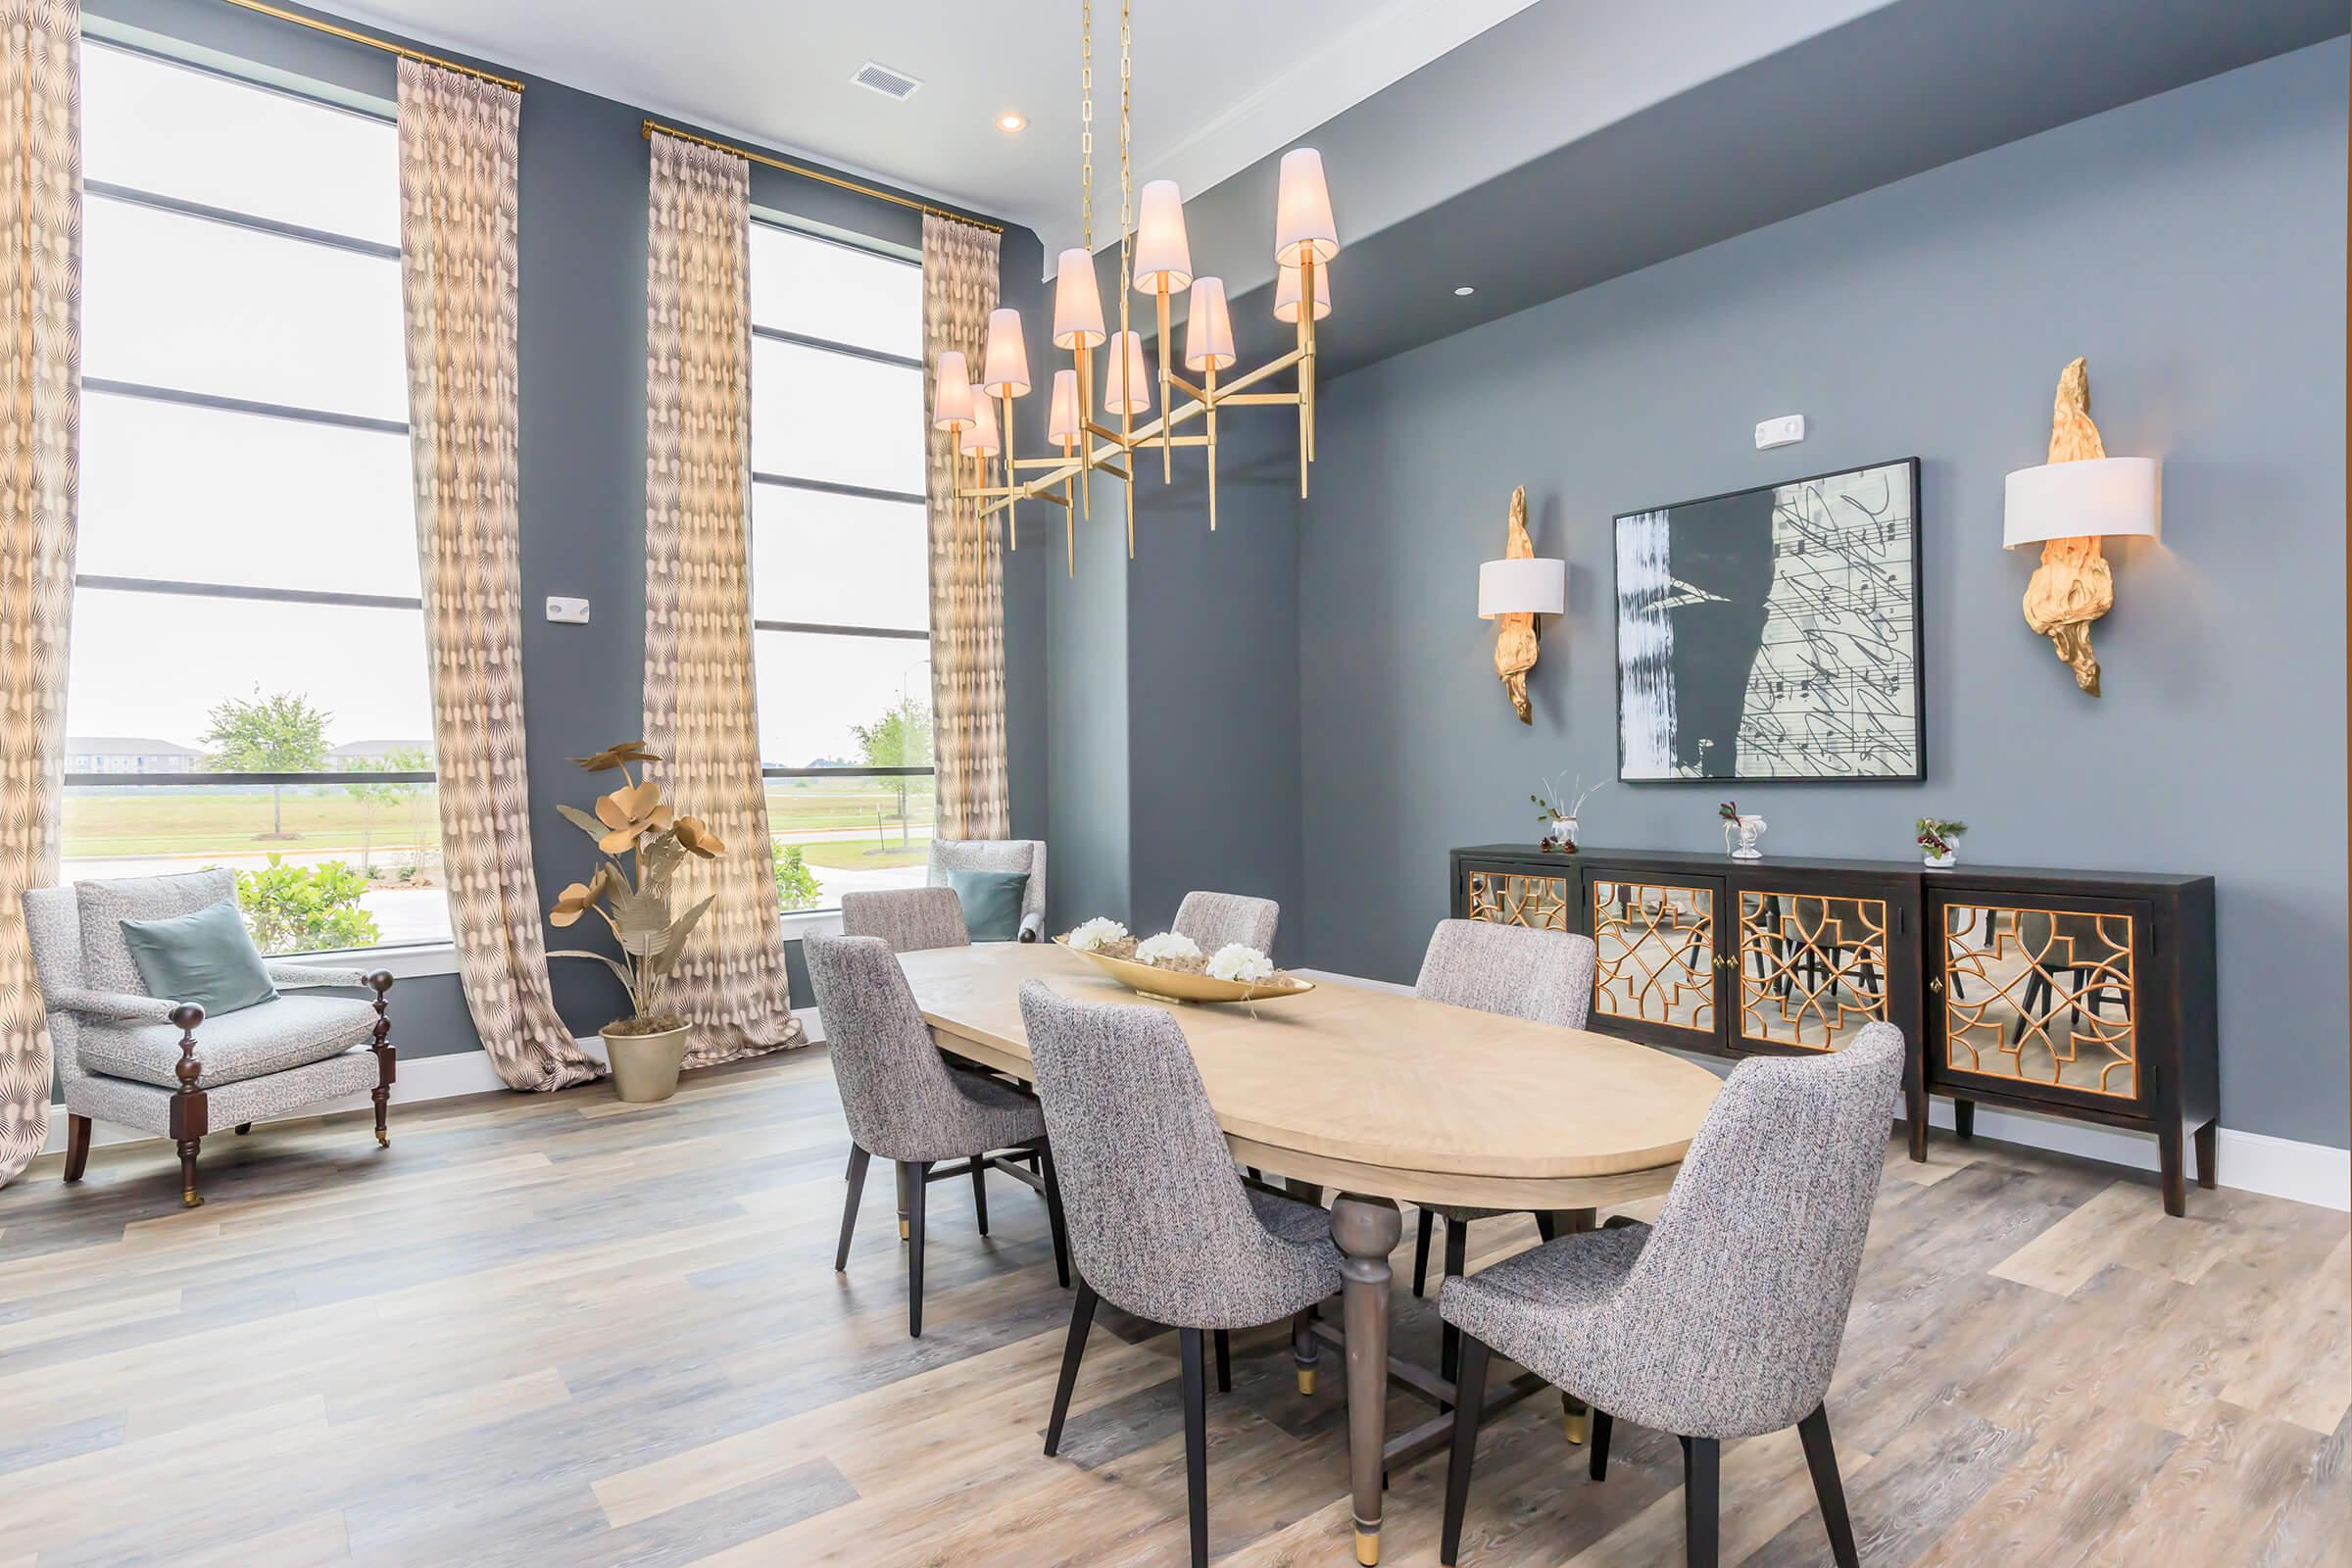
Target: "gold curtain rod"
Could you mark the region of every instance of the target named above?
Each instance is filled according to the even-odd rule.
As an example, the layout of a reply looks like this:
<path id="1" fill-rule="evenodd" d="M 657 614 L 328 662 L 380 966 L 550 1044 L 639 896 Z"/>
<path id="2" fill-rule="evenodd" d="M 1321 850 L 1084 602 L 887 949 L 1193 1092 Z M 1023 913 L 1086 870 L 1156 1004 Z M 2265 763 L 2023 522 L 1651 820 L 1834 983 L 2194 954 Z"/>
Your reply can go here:
<path id="1" fill-rule="evenodd" d="M 331 23 L 256 0 L 221 0 L 226 4 L 261 15 L 299 25 L 398 56 L 465 74 L 518 93 L 524 90 L 523 82 L 419 51 Z"/>
<path id="2" fill-rule="evenodd" d="M 737 156 L 764 166 L 935 217 L 1002 234 L 1003 225 L 965 216 L 852 180 L 745 148 L 704 137 L 647 118 L 642 123 L 642 135 L 649 140 L 657 131 L 680 140 Z"/>

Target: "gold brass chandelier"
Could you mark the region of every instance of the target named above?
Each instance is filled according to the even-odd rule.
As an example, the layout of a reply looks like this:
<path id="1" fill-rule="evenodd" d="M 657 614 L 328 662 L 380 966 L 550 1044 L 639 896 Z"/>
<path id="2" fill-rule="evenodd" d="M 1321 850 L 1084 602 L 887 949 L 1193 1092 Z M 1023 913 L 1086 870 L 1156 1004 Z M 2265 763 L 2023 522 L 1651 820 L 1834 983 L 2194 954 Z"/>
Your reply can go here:
<path id="1" fill-rule="evenodd" d="M 1132 210 L 1130 151 L 1131 32 L 1128 0 L 1121 0 L 1119 45 L 1120 279 L 1117 333 L 1107 333 L 1092 257 L 1093 129 L 1092 3 L 1082 4 L 1082 246 L 1062 251 L 1057 259 L 1053 342 L 1072 354 L 1073 367 L 1054 371 L 1046 432 L 1054 456 L 1015 457 L 1013 402 L 1032 390 L 1020 315 L 1009 307 L 992 311 L 977 383 L 961 350 L 941 351 L 934 368 L 933 423 L 956 440 L 956 496 L 979 500 L 982 524 L 1001 511 L 1017 549 L 1017 504 L 1032 499 L 1063 508 L 1069 571 L 1074 576 L 1076 520 L 1091 515 L 1091 475 L 1098 469 L 1124 481 L 1128 555 L 1134 557 L 1134 475 L 1141 454 L 1155 444 L 1161 451 L 1164 483 L 1172 482 L 1175 447 L 1201 447 L 1207 459 L 1209 527 L 1215 529 L 1218 411 L 1227 406 L 1294 406 L 1298 409 L 1301 497 L 1314 454 L 1315 321 L 1331 314 L 1328 264 L 1340 247 L 1319 153 L 1312 148 L 1292 149 L 1282 159 L 1275 226 L 1275 318 L 1296 328 L 1292 350 L 1219 385 L 1238 359 L 1224 281 L 1193 273 L 1179 187 L 1159 179 L 1143 186 L 1140 225 Z M 1138 423 L 1155 406 L 1140 334 L 1130 328 L 1130 292 L 1150 296 L 1156 304 L 1159 416 Z M 1170 298 L 1190 291 L 1183 363 L 1201 379 L 1190 381 L 1171 367 Z M 1109 348 L 1109 372 L 1098 419 L 1094 403 L 1095 350 Z M 1295 391 L 1251 390 L 1295 366 Z M 1201 431 L 1179 435 L 1176 429 L 1197 419 Z"/>

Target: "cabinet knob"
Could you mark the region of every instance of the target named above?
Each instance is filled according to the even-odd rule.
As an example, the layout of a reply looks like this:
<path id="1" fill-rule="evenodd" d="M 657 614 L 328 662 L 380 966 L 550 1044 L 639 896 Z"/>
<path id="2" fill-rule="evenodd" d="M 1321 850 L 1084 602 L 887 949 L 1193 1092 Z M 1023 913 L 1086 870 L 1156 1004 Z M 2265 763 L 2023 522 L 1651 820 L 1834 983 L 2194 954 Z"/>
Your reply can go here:
<path id="1" fill-rule="evenodd" d="M 1932 992 L 1939 994 L 1943 988 L 1941 977 L 1931 978 L 1928 989 Z"/>

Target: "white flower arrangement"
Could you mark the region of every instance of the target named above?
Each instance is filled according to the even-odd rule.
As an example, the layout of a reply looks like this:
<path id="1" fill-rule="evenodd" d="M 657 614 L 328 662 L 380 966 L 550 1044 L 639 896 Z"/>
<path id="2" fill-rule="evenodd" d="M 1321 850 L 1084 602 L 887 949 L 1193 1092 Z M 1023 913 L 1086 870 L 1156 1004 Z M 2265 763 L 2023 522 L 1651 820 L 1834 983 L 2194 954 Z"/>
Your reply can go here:
<path id="1" fill-rule="evenodd" d="M 1208 961 L 1206 972 L 1212 977 L 1222 980 L 1252 983 L 1266 981 L 1274 975 L 1274 967 L 1267 956 L 1260 951 L 1243 944 L 1231 943 L 1220 948 Z"/>
<path id="2" fill-rule="evenodd" d="M 1087 920 L 1070 932 L 1066 940 L 1069 947 L 1080 952 L 1095 952 L 1106 945 L 1121 941 L 1128 936 L 1127 929 L 1119 922 L 1103 917 L 1096 917 Z"/>
<path id="3" fill-rule="evenodd" d="M 1201 956 L 1200 948 L 1190 937 L 1174 932 L 1164 932 L 1138 943 L 1134 954 L 1136 960 L 1149 964 L 1158 964 L 1168 959 L 1188 959 Z"/>

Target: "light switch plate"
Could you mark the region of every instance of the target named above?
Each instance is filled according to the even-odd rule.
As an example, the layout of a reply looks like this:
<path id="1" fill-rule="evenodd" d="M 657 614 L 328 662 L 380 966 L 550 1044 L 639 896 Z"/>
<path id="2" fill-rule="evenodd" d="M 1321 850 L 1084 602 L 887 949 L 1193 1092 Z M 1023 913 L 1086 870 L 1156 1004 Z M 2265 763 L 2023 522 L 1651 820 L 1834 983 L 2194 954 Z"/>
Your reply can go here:
<path id="1" fill-rule="evenodd" d="M 546 600 L 546 617 L 551 623 L 587 625 L 590 620 L 590 602 L 585 598 L 558 597 L 552 596 Z"/>
<path id="2" fill-rule="evenodd" d="M 1805 420 L 1803 415 L 1792 415 L 1764 420 L 1755 425 L 1754 435 L 1756 449 L 1760 451 L 1800 442 L 1805 438 Z"/>

